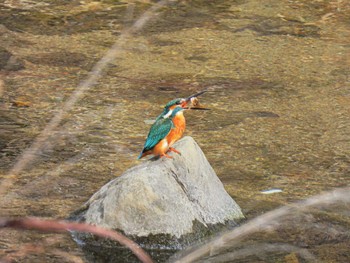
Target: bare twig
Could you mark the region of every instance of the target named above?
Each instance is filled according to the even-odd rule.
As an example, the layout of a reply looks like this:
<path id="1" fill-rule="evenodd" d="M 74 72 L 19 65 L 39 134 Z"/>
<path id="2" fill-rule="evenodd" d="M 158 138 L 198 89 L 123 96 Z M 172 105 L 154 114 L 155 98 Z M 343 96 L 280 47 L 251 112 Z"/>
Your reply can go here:
<path id="1" fill-rule="evenodd" d="M 26 244 L 20 245 L 17 249 L 11 248 L 10 251 L 5 251 L 6 256 L 0 258 L 0 263 L 8 263 L 12 262 L 17 259 L 17 260 L 26 256 L 30 254 L 36 254 L 43 253 L 45 252 L 45 248 L 41 245 L 39 245 L 31 243 L 29 245 L 28 243 Z"/>
<path id="2" fill-rule="evenodd" d="M 72 255 L 70 253 L 62 251 L 58 249 L 55 249 L 51 251 L 52 254 L 53 252 L 53 254 L 65 259 L 68 261 L 75 263 L 84 263 L 84 262 L 80 257 Z"/>
<path id="3" fill-rule="evenodd" d="M 63 251 L 59 249 L 52 248 L 52 246 L 57 247 L 57 243 L 62 243 L 62 238 L 55 236 L 43 239 L 38 242 L 33 243 L 15 244 L 9 245 L 11 246 L 4 250 L 5 256 L 0 259 L 0 263 L 10 263 L 15 261 L 17 262 L 26 257 L 32 254 L 42 254 L 46 253 L 51 254 L 66 260 L 67 262 L 78 263 L 82 263 L 84 262 L 82 258 L 78 256 L 72 254 L 68 252 Z"/>
<path id="4" fill-rule="evenodd" d="M 36 218 L 28 218 L 12 219 L 0 218 L 0 228 L 9 228 L 29 230 L 37 230 L 47 232 L 57 232 L 76 231 L 80 232 L 91 233 L 101 237 L 108 238 L 117 241 L 121 244 L 127 247 L 139 258 L 141 262 L 147 263 L 151 263 L 153 262 L 149 255 L 137 244 L 133 241 L 118 232 L 87 224 L 63 221 L 51 220 L 47 220 Z"/>
<path id="5" fill-rule="evenodd" d="M 3 95 L 4 89 L 4 82 L 1 77 L 1 74 L 0 77 L 0 99 Z"/>
<path id="6" fill-rule="evenodd" d="M 294 213 L 298 210 L 304 210 L 316 206 L 326 204 L 333 204 L 337 202 L 350 202 L 350 187 L 346 187 L 315 196 L 295 204 L 282 207 L 264 214 L 233 230 L 224 233 L 218 237 L 196 248 L 190 248 L 175 255 L 170 260 L 170 262 L 182 263 L 193 262 L 203 257 L 210 255 L 214 255 L 227 248 L 239 242 L 240 239 L 248 235 L 258 231 L 270 228 L 276 223 L 278 219 L 289 214 Z"/>
<path id="7" fill-rule="evenodd" d="M 28 164 L 32 162 L 43 147 L 44 143 L 52 134 L 58 126 L 64 117 L 73 107 L 86 91 L 96 84 L 102 75 L 106 67 L 123 51 L 123 47 L 130 36 L 140 30 L 154 15 L 156 11 L 167 4 L 168 0 L 162 0 L 152 6 L 130 27 L 122 32 L 119 38 L 109 50 L 95 65 L 89 73 L 86 79 L 81 82 L 76 89 L 43 130 L 34 141 L 32 145 L 22 153 L 18 160 L 5 178 L 1 181 L 0 188 L 0 196 L 4 195 L 6 192 L 12 185 L 18 174 L 26 168 Z"/>
<path id="8" fill-rule="evenodd" d="M 305 249 L 296 246 L 285 244 L 274 243 L 272 244 L 258 244 L 243 248 L 233 252 L 218 255 L 205 260 L 206 263 L 213 263 L 218 262 L 222 263 L 227 262 L 233 262 L 240 259 L 245 258 L 251 255 L 260 255 L 265 253 L 278 252 L 285 252 L 289 253 L 294 252 L 300 255 L 304 259 L 308 262 L 318 262 L 315 256 Z"/>

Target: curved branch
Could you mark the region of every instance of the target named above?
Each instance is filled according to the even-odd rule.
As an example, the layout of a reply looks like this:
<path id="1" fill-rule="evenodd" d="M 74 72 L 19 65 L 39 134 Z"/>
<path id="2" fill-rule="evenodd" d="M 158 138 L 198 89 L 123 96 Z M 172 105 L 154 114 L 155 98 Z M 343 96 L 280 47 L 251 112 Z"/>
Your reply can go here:
<path id="1" fill-rule="evenodd" d="M 301 210 L 320 205 L 327 204 L 333 204 L 340 201 L 350 203 L 350 187 L 345 187 L 321 194 L 291 205 L 284 206 L 266 213 L 253 219 L 241 226 L 230 231 L 225 232 L 218 237 L 202 245 L 195 247 L 191 247 L 172 256 L 169 261 L 173 263 L 186 263 L 193 262 L 207 255 L 213 255 L 218 253 L 229 246 L 231 246 L 236 243 L 242 238 L 255 232 L 269 228 L 278 219 L 296 211 Z"/>
<path id="2" fill-rule="evenodd" d="M 2 181 L 0 181 L 0 196 L 4 195 L 12 186 L 20 173 L 32 162 L 37 158 L 37 154 L 42 148 L 44 144 L 50 137 L 52 135 L 68 112 L 72 110 L 73 106 L 78 102 L 85 92 L 95 85 L 102 76 L 104 71 L 111 62 L 115 60 L 120 53 L 124 50 L 123 48 L 130 36 L 141 30 L 144 25 L 152 18 L 155 17 L 156 12 L 167 4 L 169 0 L 161 0 L 155 3 L 138 18 L 132 26 L 124 30 L 116 41 L 103 57 L 95 64 L 85 79 L 81 81 L 77 87 L 49 122 L 42 131 L 36 138 L 30 147 L 24 150 L 18 160 L 10 171 Z"/>
<path id="3" fill-rule="evenodd" d="M 101 237 L 108 238 L 117 241 L 121 244 L 127 247 L 138 257 L 141 262 L 146 263 L 153 263 L 153 262 L 149 255 L 137 244 L 133 241 L 121 234 L 115 231 L 96 226 L 90 225 L 84 223 L 68 222 L 66 221 L 48 220 L 36 218 L 26 218 L 14 219 L 0 218 L 0 228 L 9 228 L 29 230 L 37 230 L 47 232 L 57 232 L 76 231 L 80 232 L 91 233 Z"/>
<path id="4" fill-rule="evenodd" d="M 213 263 L 218 262 L 222 263 L 227 262 L 234 262 L 243 258 L 243 259 L 249 256 L 254 255 L 259 255 L 268 253 L 279 252 L 285 252 L 289 253 L 294 252 L 300 255 L 304 259 L 308 262 L 318 262 L 315 256 L 305 249 L 293 245 L 276 243 L 272 243 L 270 244 L 261 244 L 253 245 L 224 254 L 220 254 L 216 256 L 206 259 L 206 263 Z"/>

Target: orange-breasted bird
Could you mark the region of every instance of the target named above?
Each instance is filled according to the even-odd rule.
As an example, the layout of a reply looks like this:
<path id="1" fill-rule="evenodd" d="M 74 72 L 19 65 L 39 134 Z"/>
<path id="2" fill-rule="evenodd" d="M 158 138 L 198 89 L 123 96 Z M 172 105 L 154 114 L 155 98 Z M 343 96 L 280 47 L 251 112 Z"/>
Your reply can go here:
<path id="1" fill-rule="evenodd" d="M 193 107 L 189 107 L 189 104 L 193 102 L 196 98 L 207 91 L 202 91 L 186 98 L 181 98 L 175 99 L 167 103 L 163 111 L 157 118 L 155 122 L 152 126 L 148 135 L 145 143 L 143 149 L 137 159 L 139 159 L 147 155 L 152 154 L 156 156 L 165 156 L 169 158 L 173 158 L 165 153 L 169 151 L 173 151 L 179 154 L 181 153 L 172 147 L 171 147 L 175 142 L 181 138 L 184 132 L 186 127 L 186 123 L 185 118 L 183 114 L 183 109 L 207 109 L 200 107 L 195 106 Z"/>
<path id="2" fill-rule="evenodd" d="M 174 138 L 174 134 L 175 126 L 174 120 L 176 117 L 183 116 L 183 112 L 184 108 L 177 106 L 162 117 L 152 125 L 143 149 L 138 158 L 139 159 L 147 155 L 152 154 L 156 156 L 165 156 L 169 158 L 173 158 L 170 156 L 166 154 L 170 150 L 169 141 L 170 139 Z"/>

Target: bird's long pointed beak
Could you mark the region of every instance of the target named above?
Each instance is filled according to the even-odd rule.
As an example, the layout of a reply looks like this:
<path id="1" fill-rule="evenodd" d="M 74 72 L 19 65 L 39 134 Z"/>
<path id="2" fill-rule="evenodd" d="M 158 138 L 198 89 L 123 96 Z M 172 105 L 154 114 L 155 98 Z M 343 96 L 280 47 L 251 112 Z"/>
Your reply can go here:
<path id="1" fill-rule="evenodd" d="M 209 110 L 211 109 L 207 108 L 201 106 L 198 106 L 194 107 L 186 107 L 183 109 L 188 110 Z"/>
<path id="2" fill-rule="evenodd" d="M 197 93 L 192 95 L 185 99 L 186 105 L 187 106 L 186 109 L 197 110 L 211 110 L 208 108 L 206 108 L 202 106 L 198 103 L 196 106 L 192 106 L 188 107 L 187 105 L 190 101 L 192 104 L 194 99 L 195 101 L 195 98 L 205 93 L 206 92 L 208 91 L 206 90 L 202 90 L 204 91 L 201 91 Z"/>
<path id="3" fill-rule="evenodd" d="M 197 97 L 201 95 L 206 92 L 208 91 L 206 90 L 202 90 L 204 91 L 201 91 L 197 93 L 192 95 L 185 99 L 187 103 L 188 102 L 191 101 L 192 98 Z"/>

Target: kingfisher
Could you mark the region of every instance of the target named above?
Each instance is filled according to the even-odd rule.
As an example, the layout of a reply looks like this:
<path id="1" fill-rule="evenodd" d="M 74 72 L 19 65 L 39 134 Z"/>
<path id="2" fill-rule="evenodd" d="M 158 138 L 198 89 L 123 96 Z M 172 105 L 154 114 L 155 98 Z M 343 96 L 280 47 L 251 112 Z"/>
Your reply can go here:
<path id="1" fill-rule="evenodd" d="M 151 154 L 158 156 L 164 156 L 168 158 L 173 158 L 167 154 L 168 151 L 172 151 L 181 154 L 175 148 L 171 147 L 175 142 L 181 138 L 184 132 L 186 127 L 186 123 L 185 118 L 183 114 L 183 110 L 188 109 L 196 109 L 208 110 L 202 107 L 198 107 L 197 102 L 198 102 L 197 97 L 206 92 L 206 90 L 204 90 L 188 97 L 189 98 L 181 98 L 175 99 L 167 103 L 164 108 L 162 113 L 157 117 L 155 122 L 152 126 L 148 135 L 143 149 L 138 157 L 140 159 L 145 156 Z M 193 104 L 190 107 L 189 104 Z"/>
<path id="2" fill-rule="evenodd" d="M 142 151 L 138 157 L 138 159 L 150 154 L 161 157 L 164 156 L 168 158 L 173 158 L 167 154 L 168 150 L 180 153 L 169 146 L 169 142 L 173 141 L 173 140 L 177 133 L 176 130 L 176 123 L 175 119 L 178 118 L 183 119 L 183 112 L 184 108 L 178 106 L 173 109 L 170 109 L 167 114 L 163 116 L 154 123 L 151 128 L 145 143 Z"/>

